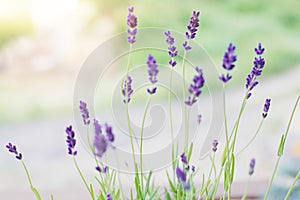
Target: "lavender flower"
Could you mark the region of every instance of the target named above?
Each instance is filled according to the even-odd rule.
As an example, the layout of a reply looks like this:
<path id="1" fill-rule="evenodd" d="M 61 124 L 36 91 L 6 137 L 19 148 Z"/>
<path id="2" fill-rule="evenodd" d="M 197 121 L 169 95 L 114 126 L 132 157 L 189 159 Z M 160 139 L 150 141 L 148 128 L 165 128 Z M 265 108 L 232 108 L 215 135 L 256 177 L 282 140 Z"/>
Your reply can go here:
<path id="1" fill-rule="evenodd" d="M 103 169 L 103 173 L 106 173 L 108 171 L 108 167 L 106 166 L 104 166 Z"/>
<path id="2" fill-rule="evenodd" d="M 157 77 L 158 71 L 156 61 L 154 57 L 150 54 L 149 53 L 147 60 L 148 69 L 149 79 L 152 84 L 155 84 L 157 81 Z M 149 94 L 153 94 L 156 93 L 157 88 L 155 87 L 151 88 L 153 89 L 149 89 L 148 87 L 147 91 Z"/>
<path id="3" fill-rule="evenodd" d="M 136 29 L 137 23 L 137 17 L 133 14 L 134 8 L 133 6 L 132 6 L 128 8 L 127 25 L 128 25 L 127 34 L 128 34 L 127 41 L 132 44 L 136 42 L 136 37 L 135 39 L 137 32 L 137 27 Z"/>
<path id="4" fill-rule="evenodd" d="M 247 76 L 246 81 L 246 89 L 249 90 L 248 95 L 247 93 L 247 98 L 251 98 L 249 97 L 253 94 L 249 91 L 252 91 L 253 90 L 255 86 L 257 86 L 259 82 L 255 79 L 262 74 L 262 69 L 263 69 L 265 65 L 265 61 L 263 57 L 261 56 L 264 52 L 265 49 L 262 47 L 261 43 L 258 43 L 258 47 L 254 49 L 258 57 L 255 57 L 253 63 L 254 66 L 253 67 L 249 75 Z"/>
<path id="5" fill-rule="evenodd" d="M 193 11 L 193 12 L 188 25 L 187 27 L 188 31 L 186 33 L 186 38 L 189 40 L 191 40 L 195 38 L 197 31 L 198 26 L 199 28 L 199 20 L 200 12 L 198 11 Z M 187 51 L 191 49 L 191 46 L 189 46 L 188 41 L 185 41 L 183 44 L 184 49 Z"/>
<path id="6" fill-rule="evenodd" d="M 193 164 L 191 168 L 192 172 L 195 172 L 195 166 Z"/>
<path id="7" fill-rule="evenodd" d="M 14 154 L 15 154 L 16 159 L 21 160 L 22 160 L 22 154 L 17 151 L 17 147 L 11 143 L 8 143 L 6 146 L 6 147 L 8 150 L 10 152 Z"/>
<path id="8" fill-rule="evenodd" d="M 231 43 L 230 43 L 228 47 L 226 52 L 224 54 L 222 67 L 226 70 L 229 71 L 233 69 L 235 65 L 234 64 L 235 60 L 236 62 L 236 55 L 234 53 L 236 47 Z M 222 74 L 219 78 L 221 81 L 225 83 L 229 81 L 232 77 L 228 72 L 225 76 L 225 74 Z"/>
<path id="9" fill-rule="evenodd" d="M 100 166 L 97 166 L 95 167 L 96 171 L 97 171 L 101 173 L 102 171 Z"/>
<path id="10" fill-rule="evenodd" d="M 106 151 L 108 146 L 108 144 L 107 140 L 103 134 L 102 133 L 101 126 L 97 120 L 95 118 L 94 122 L 95 132 L 94 144 L 95 150 L 95 155 L 101 158 Z"/>
<path id="11" fill-rule="evenodd" d="M 249 168 L 249 173 L 250 177 L 254 172 L 254 170 L 255 164 L 256 162 L 254 158 L 253 157 L 250 161 Z"/>
<path id="12" fill-rule="evenodd" d="M 115 139 L 114 135 L 112 131 L 112 127 L 105 123 L 105 129 L 106 135 L 105 137 L 102 133 L 102 128 L 98 120 L 94 119 L 95 136 L 94 139 L 95 155 L 101 158 L 106 151 L 107 151 L 108 145 L 111 145 L 111 141 L 112 143 Z"/>
<path id="13" fill-rule="evenodd" d="M 99 135 L 102 134 L 102 128 L 99 122 L 97 121 L 99 120 L 94 119 L 94 123 L 95 135 Z"/>
<path id="14" fill-rule="evenodd" d="M 81 114 L 82 114 L 83 121 L 85 125 L 89 125 L 90 123 L 89 117 L 89 113 L 87 108 L 87 104 L 83 101 L 80 101 L 80 106 L 79 106 Z"/>
<path id="15" fill-rule="evenodd" d="M 106 200 L 113 200 L 112 196 L 110 195 L 112 194 L 107 194 L 106 196 Z"/>
<path id="16" fill-rule="evenodd" d="M 176 50 L 176 46 L 174 46 L 174 43 L 175 39 L 171 36 L 171 32 L 170 31 L 166 31 L 164 34 L 167 36 L 166 43 L 169 45 L 168 50 L 169 55 L 171 58 L 169 62 L 169 64 L 172 68 L 173 67 L 178 63 L 174 60 L 174 57 L 176 57 L 178 53 L 177 48 Z"/>
<path id="17" fill-rule="evenodd" d="M 178 179 L 182 182 L 186 182 L 187 180 L 186 179 L 186 175 L 184 171 L 182 171 L 178 166 L 176 169 L 176 175 Z"/>
<path id="18" fill-rule="evenodd" d="M 95 155 L 99 157 L 100 159 L 103 156 L 106 151 L 108 147 L 108 144 L 106 139 L 104 135 L 102 134 L 98 134 L 100 135 L 95 135 L 94 142 L 95 151 Z"/>
<path id="19" fill-rule="evenodd" d="M 181 157 L 182 164 L 183 163 L 186 165 L 188 165 L 187 157 L 186 157 L 185 153 L 182 153 L 180 157 Z"/>
<path id="20" fill-rule="evenodd" d="M 262 114 L 263 118 L 266 118 L 267 117 L 270 106 L 271 99 L 268 99 L 268 97 L 265 101 L 263 112 Z"/>
<path id="21" fill-rule="evenodd" d="M 198 124 L 200 124 L 202 120 L 202 115 L 200 114 L 198 114 L 197 117 Z"/>
<path id="22" fill-rule="evenodd" d="M 197 67 L 196 66 L 196 70 L 198 74 L 194 76 L 193 81 L 194 82 L 190 85 L 189 90 L 190 96 L 188 96 L 188 98 L 185 102 L 186 105 L 191 106 L 195 103 L 196 103 L 197 99 L 197 98 L 201 93 L 202 92 L 201 89 L 204 85 L 205 81 L 204 76 L 202 71 L 203 70 Z"/>
<path id="23" fill-rule="evenodd" d="M 128 75 L 127 80 L 124 80 L 124 84 L 123 86 L 122 93 L 124 97 L 123 102 L 125 103 L 129 103 L 131 99 L 131 95 L 133 92 L 132 85 L 131 87 L 132 83 L 132 78 L 129 76 Z"/>
<path id="24" fill-rule="evenodd" d="M 108 141 L 113 142 L 115 138 L 113 132 L 112 131 L 112 127 L 110 126 L 106 123 L 105 126 L 106 136 L 108 140 Z"/>
<path id="25" fill-rule="evenodd" d="M 68 147 L 68 154 L 71 155 L 75 156 L 77 155 L 77 151 L 74 151 L 75 145 L 76 145 L 75 132 L 73 130 L 71 124 L 70 126 L 66 128 L 67 140 L 66 140 Z"/>
<path id="26" fill-rule="evenodd" d="M 218 140 L 213 140 L 212 147 L 212 149 L 215 153 L 217 151 L 217 147 L 219 143 Z"/>
<path id="27" fill-rule="evenodd" d="M 176 169 L 176 175 L 180 182 L 184 190 L 189 190 L 190 188 L 190 186 L 188 182 L 187 183 L 186 173 L 178 167 Z"/>

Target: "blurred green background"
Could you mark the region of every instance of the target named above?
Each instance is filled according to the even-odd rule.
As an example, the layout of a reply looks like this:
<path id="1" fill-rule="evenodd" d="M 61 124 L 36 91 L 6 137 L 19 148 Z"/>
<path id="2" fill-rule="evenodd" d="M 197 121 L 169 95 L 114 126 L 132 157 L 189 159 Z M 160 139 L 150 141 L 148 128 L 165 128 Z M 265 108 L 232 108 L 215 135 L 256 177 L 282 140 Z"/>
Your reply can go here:
<path id="1" fill-rule="evenodd" d="M 258 1 L 248 0 L 163 0 L 159 1 L 149 0 L 132 1 L 118 0 L 66 0 L 62 1 L 54 0 L 1 0 L 0 5 L 0 113 L 0 123 L 12 123 L 19 121 L 69 114 L 72 112 L 72 97 L 74 84 L 81 65 L 90 53 L 102 42 L 118 33 L 126 30 L 127 6 L 135 5 L 135 13 L 138 17 L 138 27 L 160 27 L 178 31 L 184 33 L 192 10 L 201 10 L 200 26 L 196 41 L 203 46 L 216 64 L 220 66 L 223 54 L 229 42 L 233 42 L 237 47 L 236 53 L 238 56 L 237 67 L 233 72 L 233 85 L 244 84 L 245 77 L 251 68 L 254 54 L 252 49 L 261 41 L 266 49 L 265 57 L 268 63 L 263 75 L 269 76 L 276 73 L 281 73 L 300 64 L 300 23 L 299 0 L 262 0 Z M 127 45 L 125 40 L 123 45 Z"/>

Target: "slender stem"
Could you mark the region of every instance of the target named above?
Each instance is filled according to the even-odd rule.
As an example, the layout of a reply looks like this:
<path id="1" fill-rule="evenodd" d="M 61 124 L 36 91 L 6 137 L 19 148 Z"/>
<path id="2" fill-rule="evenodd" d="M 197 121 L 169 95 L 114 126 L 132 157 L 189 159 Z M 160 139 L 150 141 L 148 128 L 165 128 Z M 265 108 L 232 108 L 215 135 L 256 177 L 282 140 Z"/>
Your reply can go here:
<path id="1" fill-rule="evenodd" d="M 220 170 L 219 174 L 216 181 L 215 182 L 215 186 L 212 199 L 215 199 L 219 184 L 222 172 L 223 172 L 224 168 L 223 165 Z"/>
<path id="2" fill-rule="evenodd" d="M 24 162 L 23 161 L 22 159 L 21 162 L 26 173 L 29 183 L 31 187 L 33 186 L 30 176 L 29 172 Z"/>
<path id="3" fill-rule="evenodd" d="M 251 176 L 250 174 L 248 178 L 248 179 L 244 192 L 243 196 L 241 200 L 246 200 L 247 195 L 250 182 Z"/>
<path id="4" fill-rule="evenodd" d="M 137 173 L 136 161 L 135 157 L 135 153 L 133 141 L 133 136 L 130 120 L 129 110 L 128 106 L 128 102 L 126 102 L 126 114 L 128 129 L 130 137 L 131 148 L 132 150 L 133 159 L 135 170 Z M 128 81 L 129 71 L 130 65 L 130 61 L 132 48 L 132 44 L 130 44 L 129 47 L 129 51 L 127 63 L 126 72 L 126 81 Z M 126 99 L 128 99 L 128 95 L 126 91 Z"/>
<path id="5" fill-rule="evenodd" d="M 278 166 L 279 162 L 281 157 L 279 156 L 277 159 L 275 167 L 273 171 L 272 176 L 270 180 L 265 194 L 264 199 L 265 200 L 267 199 L 270 191 L 271 186 L 273 182 L 273 180 L 275 176 Z"/>
<path id="6" fill-rule="evenodd" d="M 226 139 L 226 144 L 229 145 L 228 129 L 227 121 L 226 106 L 226 88 L 224 83 L 223 96 L 223 106 L 224 122 L 225 133 Z"/>
<path id="7" fill-rule="evenodd" d="M 175 158 L 174 141 L 174 135 L 173 128 L 172 111 L 172 103 L 171 99 L 172 89 L 173 73 L 173 68 L 171 68 L 170 80 L 169 93 L 168 102 L 169 100 L 169 113 L 170 125 L 171 139 L 172 153 L 171 157 L 172 155 L 172 161 L 173 177 L 173 181 L 175 184 Z"/>
<path id="8" fill-rule="evenodd" d="M 300 176 L 300 172 L 299 170 L 289 190 L 284 199 L 284 200 L 288 200 L 289 197 L 291 193 L 295 186 L 295 185 L 298 180 Z"/>
<path id="9" fill-rule="evenodd" d="M 29 181 L 30 187 L 30 188 L 35 195 L 38 200 L 41 200 L 41 197 L 37 189 L 33 186 L 30 176 L 29 172 L 24 162 L 23 161 L 22 159 L 21 161 L 22 165 L 26 173 L 28 181 Z"/>
<path id="10" fill-rule="evenodd" d="M 73 155 L 73 160 L 77 170 L 81 178 L 84 183 L 85 186 L 89 192 L 92 199 L 93 200 L 94 200 L 93 192 L 91 191 L 82 173 L 80 169 L 74 156 Z"/>
<path id="11" fill-rule="evenodd" d="M 254 140 L 257 136 L 263 124 L 265 118 L 263 118 L 259 125 L 259 126 L 256 131 L 252 138 L 250 140 L 242 149 L 242 150 L 239 151 L 236 155 L 236 156 L 240 155 L 243 151 L 247 149 L 248 147 Z"/>
<path id="12" fill-rule="evenodd" d="M 142 121 L 141 133 L 140 138 L 140 164 L 141 176 L 142 190 L 144 189 L 143 178 L 143 164 L 142 159 L 143 155 L 142 151 L 143 153 L 143 141 L 144 127 L 147 113 L 151 100 L 152 95 L 149 95 L 146 105 L 143 116 Z"/>
<path id="13" fill-rule="evenodd" d="M 186 55 L 187 51 L 185 49 L 184 51 L 182 65 L 182 72 L 183 88 L 183 97 L 185 100 L 186 96 L 186 91 L 185 76 L 186 78 L 185 69 L 185 63 Z M 188 147 L 188 143 L 187 139 L 188 137 L 187 128 L 187 106 L 188 105 L 184 104 L 184 114 L 185 130 L 185 149 L 186 151 Z"/>
<path id="14" fill-rule="evenodd" d="M 131 127 L 130 118 L 128 106 L 128 103 L 126 103 L 126 113 L 127 119 L 128 129 L 130 136 L 130 140 L 132 152 L 134 165 L 136 171 L 137 173 L 136 162 L 135 155 L 135 151 L 133 141 L 133 136 Z"/>

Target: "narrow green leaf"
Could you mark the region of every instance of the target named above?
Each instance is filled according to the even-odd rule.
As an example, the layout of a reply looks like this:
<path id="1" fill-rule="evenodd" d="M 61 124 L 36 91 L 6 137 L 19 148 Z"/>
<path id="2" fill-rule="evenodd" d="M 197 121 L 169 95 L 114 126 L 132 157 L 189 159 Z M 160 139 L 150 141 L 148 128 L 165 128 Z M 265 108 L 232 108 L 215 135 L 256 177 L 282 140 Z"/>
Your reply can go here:
<path id="1" fill-rule="evenodd" d="M 142 199 L 143 197 L 142 192 L 140 186 L 139 176 L 137 172 L 136 174 L 135 179 L 135 185 L 138 199 Z"/>
<path id="2" fill-rule="evenodd" d="M 229 178 L 230 186 L 232 184 L 234 176 L 235 164 L 235 158 L 233 152 L 231 156 L 232 158 L 231 163 L 230 168 L 231 166 L 230 180 Z"/>
<path id="3" fill-rule="evenodd" d="M 170 178 L 169 174 L 168 173 L 167 171 L 167 176 L 170 187 L 171 190 L 174 196 L 176 195 L 177 191 L 177 190 L 173 184 L 171 179 Z"/>
<path id="4" fill-rule="evenodd" d="M 41 200 L 41 197 L 38 191 L 35 187 L 32 186 L 30 187 L 32 191 L 35 195 L 38 200 Z"/>
<path id="5" fill-rule="evenodd" d="M 226 144 L 223 152 L 222 157 L 221 165 L 224 166 L 225 162 L 227 158 L 228 145 Z"/>
<path id="6" fill-rule="evenodd" d="M 133 197 L 132 188 L 130 191 L 130 199 L 133 200 L 134 198 Z"/>
<path id="7" fill-rule="evenodd" d="M 193 147 L 193 143 L 191 143 L 188 153 L 187 158 L 188 162 L 190 162 L 191 154 L 192 156 Z"/>
<path id="8" fill-rule="evenodd" d="M 159 188 L 157 187 L 150 195 L 149 200 L 155 199 L 154 198 L 157 194 L 157 192 Z"/>
<path id="9" fill-rule="evenodd" d="M 165 195 L 165 200 L 171 200 L 171 197 L 169 193 L 165 187 L 165 193 L 164 197 Z"/>
<path id="10" fill-rule="evenodd" d="M 281 138 L 278 150 L 277 154 L 279 157 L 283 155 L 284 147 L 286 139 L 286 136 L 283 134 Z"/>
<path id="11" fill-rule="evenodd" d="M 149 186 L 151 178 L 152 172 L 153 171 L 150 171 L 148 176 L 145 189 L 143 197 L 144 197 L 145 200 L 146 198 L 147 193 L 149 190 Z"/>
<path id="12" fill-rule="evenodd" d="M 90 185 L 90 193 L 94 198 L 94 193 L 93 188 L 91 183 Z"/>

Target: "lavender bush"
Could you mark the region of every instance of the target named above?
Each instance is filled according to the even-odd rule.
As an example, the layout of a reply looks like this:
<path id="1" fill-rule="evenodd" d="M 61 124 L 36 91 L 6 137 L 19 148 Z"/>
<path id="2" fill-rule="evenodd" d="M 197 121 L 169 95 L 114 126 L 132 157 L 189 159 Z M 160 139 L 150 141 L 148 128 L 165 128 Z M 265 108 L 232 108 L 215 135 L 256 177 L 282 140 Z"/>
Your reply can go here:
<path id="1" fill-rule="evenodd" d="M 256 55 L 253 61 L 253 68 L 246 78 L 244 98 L 236 120 L 232 129 L 228 128 L 225 93 L 228 82 L 233 78 L 229 71 L 234 69 L 237 56 L 235 52 L 236 46 L 231 42 L 224 53 L 222 67 L 226 71 L 217 78 L 224 85 L 223 100 L 224 131 L 225 137 L 224 148 L 219 148 L 220 141 L 216 137 L 211 143 L 211 150 L 209 156 L 211 163 L 209 174 L 200 174 L 201 166 L 196 166 L 191 163 L 191 158 L 193 154 L 193 143 L 189 143 L 189 127 L 190 113 L 204 89 L 205 81 L 205 73 L 199 66 L 194 66 L 194 77 L 186 87 L 186 54 L 194 49 L 189 42 L 195 39 L 200 25 L 200 11 L 193 11 L 185 33 L 186 39 L 182 45 L 183 53 L 181 62 L 183 95 L 185 100 L 181 102 L 184 108 L 184 121 L 185 147 L 183 152 L 177 152 L 174 140 L 171 99 L 171 88 L 169 92 L 170 132 L 172 140 L 172 169 L 165 172 L 169 185 L 156 185 L 151 172 L 143 172 L 143 137 L 146 117 L 149 106 L 154 95 L 160 92 L 158 75 L 160 69 L 156 59 L 150 52 L 145 59 L 145 64 L 147 65 L 150 84 L 145 93 L 148 97 L 142 120 L 140 136 L 140 141 L 136 141 L 139 149 L 135 149 L 131 120 L 128 110 L 135 91 L 132 85 L 134 79 L 130 74 L 130 55 L 132 47 L 137 41 L 137 24 L 138 20 L 134 13 L 134 7 L 129 7 L 127 21 L 127 40 L 130 50 L 125 79 L 123 83 L 123 87 L 120 92 L 123 96 L 123 103 L 126 108 L 126 117 L 133 158 L 132 161 L 135 171 L 133 179 L 134 185 L 129 196 L 125 196 L 119 177 L 119 172 L 103 164 L 102 160 L 109 148 L 115 149 L 114 143 L 116 135 L 111 124 L 99 122 L 96 118 L 91 120 L 87 103 L 83 101 L 79 101 L 79 107 L 82 117 L 82 123 L 86 128 L 86 134 L 88 141 L 89 149 L 92 153 L 95 164 L 95 177 L 100 189 L 95 190 L 93 185 L 88 183 L 76 159 L 79 154 L 76 149 L 77 141 L 75 131 L 71 125 L 67 126 L 65 131 L 66 135 L 67 152 L 72 158 L 75 166 L 92 200 L 132 199 L 188 199 L 231 199 L 231 188 L 234 181 L 236 157 L 248 147 L 255 139 L 268 115 L 272 99 L 266 98 L 261 114 L 262 119 L 254 135 L 240 151 L 235 150 L 241 117 L 252 95 L 254 89 L 258 84 L 266 63 L 263 54 L 265 50 L 260 42 L 254 49 Z M 168 64 L 171 68 L 170 81 L 170 89 L 172 85 L 172 78 L 173 68 L 177 67 L 180 62 L 176 40 L 169 29 L 163 33 L 166 37 L 166 44 L 167 56 L 169 60 Z M 280 160 L 283 155 L 285 143 L 294 114 L 300 98 L 298 95 L 286 131 L 281 138 L 277 154 L 278 158 L 263 199 L 267 199 Z M 41 199 L 39 192 L 33 185 L 29 173 L 23 160 L 23 156 L 12 143 L 8 143 L 6 147 L 24 167 L 31 188 L 37 199 Z M 251 177 L 255 171 L 256 159 L 252 158 L 249 163 L 249 179 L 242 199 L 247 199 L 248 185 Z M 299 171 L 285 198 L 288 199 L 300 175 Z M 221 164 L 214 161 L 217 153 L 222 154 Z M 202 116 L 198 114 L 195 119 L 200 125 Z M 217 190 L 222 190 L 224 195 L 217 197 Z M 201 182 L 193 181 L 196 176 L 201 177 Z M 139 161 L 133 156 L 139 151 Z"/>

